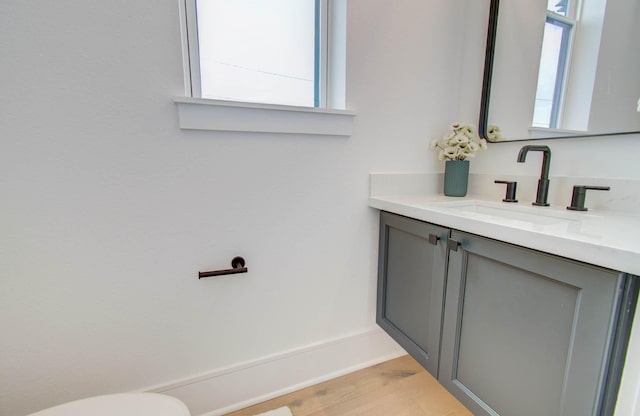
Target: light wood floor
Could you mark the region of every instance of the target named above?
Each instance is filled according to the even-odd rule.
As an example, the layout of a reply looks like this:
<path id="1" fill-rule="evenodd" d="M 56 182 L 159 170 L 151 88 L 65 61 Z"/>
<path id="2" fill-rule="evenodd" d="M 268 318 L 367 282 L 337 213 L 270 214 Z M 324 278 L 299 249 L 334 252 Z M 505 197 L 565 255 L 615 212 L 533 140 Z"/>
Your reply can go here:
<path id="1" fill-rule="evenodd" d="M 294 416 L 441 416 L 473 416 L 470 412 L 443 388 L 440 384 L 413 359 L 408 356 L 403 356 L 296 392 L 232 413 L 226 416 L 250 416 L 285 406 L 289 407 Z"/>

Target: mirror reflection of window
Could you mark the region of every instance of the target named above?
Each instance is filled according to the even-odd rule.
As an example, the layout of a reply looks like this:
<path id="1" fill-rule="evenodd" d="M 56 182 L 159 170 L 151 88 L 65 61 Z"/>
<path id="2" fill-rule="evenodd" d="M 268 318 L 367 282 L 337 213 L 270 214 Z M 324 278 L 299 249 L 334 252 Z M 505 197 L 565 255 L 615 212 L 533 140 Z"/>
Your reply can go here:
<path id="1" fill-rule="evenodd" d="M 569 7 L 569 0 L 548 0 L 547 5 L 547 10 L 563 16 L 567 16 L 567 11 Z"/>
<path id="2" fill-rule="evenodd" d="M 544 32 L 537 86 L 532 126 L 547 128 L 559 128 L 565 87 L 565 83 L 573 36 L 577 23 L 575 16 L 575 2 L 570 0 L 548 0 L 547 7 L 547 14 Z"/>

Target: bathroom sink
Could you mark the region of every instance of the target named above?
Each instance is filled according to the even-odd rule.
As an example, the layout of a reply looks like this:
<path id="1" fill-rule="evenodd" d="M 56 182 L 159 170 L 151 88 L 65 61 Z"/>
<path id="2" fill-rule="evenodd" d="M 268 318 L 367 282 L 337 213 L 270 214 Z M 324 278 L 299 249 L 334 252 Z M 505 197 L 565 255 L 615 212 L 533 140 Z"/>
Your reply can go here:
<path id="1" fill-rule="evenodd" d="M 491 219 L 510 220 L 535 225 L 548 225 L 574 223 L 586 218 L 586 215 L 578 214 L 571 212 L 566 212 L 546 207 L 536 207 L 505 203 L 475 200 L 466 200 L 464 201 L 440 202 L 433 203 L 433 208 L 442 210 L 452 214 L 457 213 L 482 217 L 491 217 Z"/>

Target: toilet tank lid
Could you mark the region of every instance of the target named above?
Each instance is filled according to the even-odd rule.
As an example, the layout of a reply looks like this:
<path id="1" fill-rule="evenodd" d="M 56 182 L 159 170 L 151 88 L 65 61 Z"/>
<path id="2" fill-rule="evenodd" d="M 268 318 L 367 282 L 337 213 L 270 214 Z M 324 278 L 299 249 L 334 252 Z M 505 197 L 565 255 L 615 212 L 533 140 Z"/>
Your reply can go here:
<path id="1" fill-rule="evenodd" d="M 36 412 L 27 416 L 190 416 L 189 411 L 183 402 L 173 397 L 155 393 L 121 393 L 92 397 L 70 402 Z"/>

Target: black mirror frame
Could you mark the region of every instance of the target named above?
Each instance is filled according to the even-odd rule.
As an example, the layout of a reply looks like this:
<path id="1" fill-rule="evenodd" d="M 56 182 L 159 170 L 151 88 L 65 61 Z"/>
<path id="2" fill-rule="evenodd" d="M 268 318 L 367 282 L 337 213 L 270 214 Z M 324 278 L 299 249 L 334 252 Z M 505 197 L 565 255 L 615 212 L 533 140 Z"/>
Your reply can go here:
<path id="1" fill-rule="evenodd" d="M 493 143 L 488 138 L 488 117 L 492 78 L 497 30 L 498 16 L 499 0 L 491 0 L 490 4 L 485 54 L 482 89 L 478 127 L 478 132 L 481 138 L 485 139 L 489 143 Z"/>
<path id="2" fill-rule="evenodd" d="M 640 131 L 617 132 L 563 136 L 540 138 L 527 138 L 527 139 L 491 141 L 488 138 L 488 124 L 489 108 L 494 60 L 497 32 L 499 9 L 500 0 L 490 0 L 488 27 L 485 54 L 482 89 L 478 127 L 478 135 L 489 143 L 525 142 L 529 141 L 548 140 L 597 137 L 620 135 L 640 134 Z"/>

